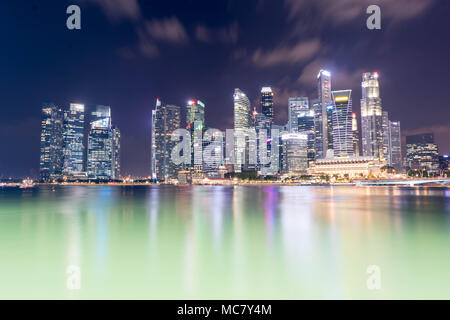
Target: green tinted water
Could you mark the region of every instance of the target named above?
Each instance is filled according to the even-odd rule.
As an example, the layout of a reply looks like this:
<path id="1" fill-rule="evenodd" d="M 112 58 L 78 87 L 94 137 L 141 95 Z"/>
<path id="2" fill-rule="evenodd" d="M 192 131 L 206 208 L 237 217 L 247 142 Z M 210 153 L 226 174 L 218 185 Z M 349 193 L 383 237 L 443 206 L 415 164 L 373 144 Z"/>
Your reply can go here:
<path id="1" fill-rule="evenodd" d="M 201 186 L 185 187 L 164 186 L 134 187 L 87 187 L 67 186 L 54 188 L 43 186 L 33 190 L 0 190 L 0 298 L 85 299 L 297 299 L 433 298 L 450 298 L 450 189 L 377 187 L 244 187 Z M 369 290 L 367 268 L 373 265 L 379 268 L 379 290 Z M 75 291 L 68 281 L 74 276 L 67 268 L 76 266 L 80 271 L 80 289 Z"/>

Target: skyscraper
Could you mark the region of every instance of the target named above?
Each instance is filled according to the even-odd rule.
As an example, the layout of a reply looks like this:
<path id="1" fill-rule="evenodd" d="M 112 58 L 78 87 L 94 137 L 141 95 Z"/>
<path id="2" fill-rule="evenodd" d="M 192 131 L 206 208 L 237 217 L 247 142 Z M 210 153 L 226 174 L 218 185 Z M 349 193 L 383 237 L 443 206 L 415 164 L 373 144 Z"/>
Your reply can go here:
<path id="1" fill-rule="evenodd" d="M 333 149 L 335 157 L 344 156 L 354 156 L 352 125 L 352 108 L 351 89 L 347 90 L 333 91 L 332 94 L 334 103 L 332 116 L 333 128 Z"/>
<path id="2" fill-rule="evenodd" d="M 191 163 L 190 168 L 200 172 L 202 171 L 202 163 L 203 165 L 202 154 L 203 146 L 200 138 L 205 128 L 205 104 L 199 100 L 190 100 L 186 108 L 186 124 L 189 131 L 191 135 Z"/>
<path id="3" fill-rule="evenodd" d="M 332 106 L 331 87 L 331 73 L 325 70 L 320 70 L 317 78 L 318 82 L 318 97 L 320 106 L 317 108 L 316 113 L 317 121 L 319 121 L 319 129 L 320 131 L 317 136 L 320 141 L 316 144 L 317 150 L 317 158 L 324 158 L 329 148 L 329 134 L 328 130 L 330 122 L 328 121 L 327 112 L 327 107 Z"/>
<path id="4" fill-rule="evenodd" d="M 389 121 L 389 133 L 388 160 L 388 164 L 392 167 L 397 171 L 401 171 L 403 165 L 402 164 L 403 160 L 402 156 L 401 137 L 401 130 L 400 121 Z"/>
<path id="5" fill-rule="evenodd" d="M 234 148 L 235 152 L 235 159 L 234 163 L 236 172 L 241 172 L 247 166 L 249 161 L 248 156 L 250 155 L 248 148 L 249 144 L 249 139 L 253 138 L 248 136 L 248 135 L 252 126 L 252 116 L 251 105 L 249 100 L 247 96 L 241 90 L 236 88 L 234 94 L 234 124 L 235 144 Z M 250 141 L 251 142 L 256 143 L 256 141 Z M 256 156 L 256 153 L 253 155 Z M 253 137 L 255 139 L 257 137 Z"/>
<path id="6" fill-rule="evenodd" d="M 270 142 L 271 136 L 272 120 L 264 115 L 260 113 L 256 113 L 254 117 L 255 117 L 255 128 L 257 141 L 257 165 L 256 169 L 263 175 L 269 174 L 271 165 L 270 162 L 270 150 L 269 146 L 271 146 Z"/>
<path id="7" fill-rule="evenodd" d="M 298 132 L 298 117 L 301 112 L 306 111 L 304 110 L 309 111 L 309 101 L 308 97 L 291 97 L 288 101 L 288 128 L 289 132 Z"/>
<path id="8" fill-rule="evenodd" d="M 430 172 L 439 172 L 439 162 L 438 147 L 434 141 L 434 133 L 425 133 L 423 134 L 411 135 L 406 137 L 407 164 L 411 169 L 418 170 L 423 170 L 425 169 Z"/>
<path id="9" fill-rule="evenodd" d="M 315 117 L 314 121 L 315 131 L 315 143 L 316 159 L 319 159 L 323 157 L 323 135 L 322 120 L 323 122 L 322 115 L 322 107 L 319 99 L 314 99 L 312 100 L 311 101 L 311 107 L 314 112 Z"/>
<path id="10" fill-rule="evenodd" d="M 171 140 L 172 134 L 175 130 L 180 128 L 181 122 L 180 111 L 180 107 L 172 105 L 168 105 L 162 104 L 158 98 L 156 105 L 156 107 L 152 115 L 152 130 L 154 137 L 152 145 L 152 157 L 155 161 L 154 165 L 156 178 L 160 181 L 165 181 L 177 178 L 178 172 L 181 168 L 181 166 L 176 164 L 171 161 L 171 154 L 173 149 L 177 142 Z"/>
<path id="11" fill-rule="evenodd" d="M 389 165 L 389 115 L 387 111 L 383 111 L 382 114 L 382 120 L 383 140 L 383 153 L 384 157 L 388 162 Z"/>
<path id="12" fill-rule="evenodd" d="M 40 180 L 47 181 L 60 178 L 62 174 L 63 164 L 63 113 L 61 109 L 52 103 L 44 103 L 42 110 L 41 137 L 40 154 Z"/>
<path id="13" fill-rule="evenodd" d="M 308 167 L 307 148 L 307 135 L 299 133 L 288 133 L 282 135 L 282 172 L 288 174 L 300 174 L 305 173 Z"/>
<path id="14" fill-rule="evenodd" d="M 335 108 L 334 104 L 331 104 L 326 107 L 327 131 L 327 145 L 326 152 L 327 154 L 334 149 L 333 142 L 333 137 L 334 133 L 333 128 L 333 115 Z"/>
<path id="15" fill-rule="evenodd" d="M 263 115 L 264 115 L 270 119 L 273 119 L 273 98 L 274 94 L 271 88 L 272 87 L 263 87 L 261 91 L 261 101 L 262 111 Z"/>
<path id="16" fill-rule="evenodd" d="M 84 132 L 85 110 L 85 106 L 81 104 L 71 104 L 69 110 L 64 113 L 64 126 L 63 139 L 64 161 L 63 174 L 69 177 L 74 177 L 83 176 L 85 171 L 84 158 L 84 152 L 85 148 L 84 143 Z"/>
<path id="17" fill-rule="evenodd" d="M 297 120 L 298 124 L 298 133 L 305 134 L 307 138 L 307 142 L 306 146 L 307 150 L 308 168 L 311 163 L 315 161 L 316 156 L 315 147 L 315 115 L 314 110 L 305 109 L 307 110 L 299 111 Z"/>
<path id="18" fill-rule="evenodd" d="M 111 110 L 109 106 L 97 106 L 95 111 L 91 112 L 90 131 L 88 137 L 88 146 L 87 169 L 88 176 L 90 179 L 103 180 L 109 180 L 113 178 L 113 139 L 111 127 Z"/>
<path id="19" fill-rule="evenodd" d="M 368 72 L 363 74 L 362 83 L 361 115 L 362 131 L 362 150 L 364 156 L 370 156 L 382 159 L 384 159 L 383 148 L 383 143 L 384 139 L 383 132 L 383 123 L 382 106 L 381 102 L 378 77 L 379 77 L 378 73 L 372 73 Z"/>
<path id="20" fill-rule="evenodd" d="M 121 170 L 121 159 L 120 155 L 121 145 L 120 146 L 121 140 L 121 133 L 119 129 L 115 126 L 113 126 L 112 129 L 112 179 L 116 180 L 120 178 Z"/>
<path id="21" fill-rule="evenodd" d="M 354 155 L 356 156 L 360 156 L 359 145 L 359 136 L 358 123 L 356 115 L 356 113 L 352 113 L 352 127 L 353 145 Z"/>

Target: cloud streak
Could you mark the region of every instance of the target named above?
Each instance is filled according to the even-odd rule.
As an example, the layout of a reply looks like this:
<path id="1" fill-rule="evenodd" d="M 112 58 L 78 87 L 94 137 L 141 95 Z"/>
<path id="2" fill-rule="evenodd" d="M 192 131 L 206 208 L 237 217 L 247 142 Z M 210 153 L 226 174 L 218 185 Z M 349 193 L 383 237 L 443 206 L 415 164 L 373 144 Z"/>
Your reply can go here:
<path id="1" fill-rule="evenodd" d="M 139 4 L 137 0 L 84 0 L 92 3 L 98 5 L 102 9 L 109 19 L 113 21 L 117 21 L 127 19 L 134 21 L 138 21 L 141 17 L 141 10 Z"/>
<path id="2" fill-rule="evenodd" d="M 324 24 L 329 23 L 334 25 L 338 25 L 352 21 L 366 16 L 366 10 L 368 6 L 374 4 L 380 6 L 382 18 L 387 18 L 391 21 L 402 21 L 422 15 L 435 4 L 435 0 L 343 0 L 336 1 L 334 0 L 285 0 L 285 6 L 288 12 L 290 20 L 298 20 L 299 16 L 303 17 L 312 13 L 316 13 L 317 18 L 316 23 Z"/>
<path id="3" fill-rule="evenodd" d="M 209 28 L 203 25 L 198 25 L 195 31 L 195 36 L 197 40 L 202 42 L 209 43 L 219 42 L 227 44 L 229 43 L 234 44 L 238 41 L 239 35 L 239 29 L 238 24 L 239 23 L 235 22 L 228 27 L 216 29 Z"/>
<path id="4" fill-rule="evenodd" d="M 277 48 L 270 50 L 266 51 L 259 49 L 255 51 L 251 58 L 252 62 L 257 66 L 262 67 L 269 67 L 281 64 L 303 63 L 307 61 L 312 58 L 319 53 L 320 49 L 320 43 L 319 39 L 312 39 L 307 41 L 298 43 L 298 44 L 292 47 L 288 46 L 281 46 Z"/>

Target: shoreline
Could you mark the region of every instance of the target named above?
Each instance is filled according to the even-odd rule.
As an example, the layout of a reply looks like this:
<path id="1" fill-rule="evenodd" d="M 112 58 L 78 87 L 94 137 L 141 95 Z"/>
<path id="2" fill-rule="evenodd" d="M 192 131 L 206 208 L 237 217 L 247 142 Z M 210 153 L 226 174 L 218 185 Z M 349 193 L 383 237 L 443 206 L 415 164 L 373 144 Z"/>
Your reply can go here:
<path id="1" fill-rule="evenodd" d="M 283 183 L 269 182 L 265 183 L 259 182 L 255 183 L 249 182 L 240 182 L 238 183 L 205 183 L 185 184 L 163 183 L 159 184 L 155 183 L 100 183 L 96 184 L 78 183 L 36 183 L 35 187 L 46 186 L 52 187 L 59 186 L 73 186 L 96 187 L 102 187 L 106 186 L 115 187 L 128 187 L 151 186 L 167 186 L 182 187 L 205 186 L 225 186 L 232 187 L 243 186 L 248 187 L 252 186 L 256 187 L 267 186 L 265 187 L 280 186 L 300 186 L 323 187 L 338 187 L 342 186 L 367 187 L 409 187 L 407 188 L 416 187 L 439 188 L 450 188 L 450 185 L 444 185 L 436 183 L 411 185 L 407 184 L 389 184 L 367 185 L 359 185 L 355 182 L 341 183 Z M 15 186 L 2 186 L 0 189 L 17 188 L 21 187 L 17 185 Z M 27 189 L 32 189 L 32 187 Z"/>

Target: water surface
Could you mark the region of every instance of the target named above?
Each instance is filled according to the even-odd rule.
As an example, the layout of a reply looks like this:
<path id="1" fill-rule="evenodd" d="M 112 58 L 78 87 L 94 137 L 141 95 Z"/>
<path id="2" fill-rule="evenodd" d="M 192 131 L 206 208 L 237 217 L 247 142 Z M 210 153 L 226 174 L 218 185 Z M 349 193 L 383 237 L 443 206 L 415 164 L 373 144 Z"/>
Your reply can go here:
<path id="1" fill-rule="evenodd" d="M 450 298 L 450 189 L 390 187 L 242 186 L 195 186 L 187 187 L 165 186 L 131 187 L 97 186 L 42 186 L 33 190 L 0 190 L 0 298 L 86 299 L 305 299 Z M 367 268 L 373 265 L 379 267 L 381 289 L 369 290 L 367 286 Z M 81 271 L 81 290 L 70 290 L 67 286 L 69 266 L 79 267 Z"/>

